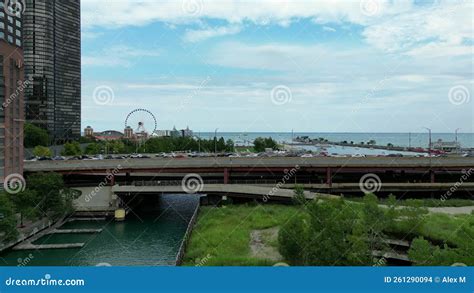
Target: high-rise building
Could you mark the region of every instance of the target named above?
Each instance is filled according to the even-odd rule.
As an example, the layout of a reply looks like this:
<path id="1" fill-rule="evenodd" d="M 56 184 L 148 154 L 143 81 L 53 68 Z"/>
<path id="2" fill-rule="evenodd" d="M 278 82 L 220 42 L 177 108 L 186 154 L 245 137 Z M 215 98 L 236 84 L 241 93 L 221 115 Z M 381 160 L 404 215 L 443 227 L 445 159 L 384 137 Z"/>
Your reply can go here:
<path id="1" fill-rule="evenodd" d="M 24 80 L 23 56 L 22 43 L 22 20 L 21 15 L 8 10 L 3 1 L 0 4 L 0 101 L 1 105 L 0 110 L 0 179 L 2 183 L 9 175 L 22 174 L 23 170 L 23 136 L 24 108 L 23 91 L 29 80 Z"/>
<path id="2" fill-rule="evenodd" d="M 26 0 L 23 25 L 24 43 L 25 75 L 33 77 L 33 84 L 25 91 L 26 115 L 26 120 L 48 131 L 54 143 L 80 138 L 81 116 L 81 49 L 80 26 L 80 0 Z"/>

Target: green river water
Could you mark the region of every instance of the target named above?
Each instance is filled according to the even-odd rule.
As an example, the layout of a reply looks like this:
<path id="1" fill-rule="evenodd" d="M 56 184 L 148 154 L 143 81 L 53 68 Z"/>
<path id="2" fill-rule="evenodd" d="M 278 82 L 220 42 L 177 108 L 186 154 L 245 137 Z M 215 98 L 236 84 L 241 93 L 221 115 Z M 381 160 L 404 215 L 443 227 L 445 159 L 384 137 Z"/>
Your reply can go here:
<path id="1" fill-rule="evenodd" d="M 124 222 L 115 222 L 112 218 L 104 221 L 75 221 L 64 224 L 60 229 L 103 228 L 102 232 L 94 234 L 54 234 L 43 236 L 33 244 L 62 243 L 69 243 L 84 242 L 85 246 L 80 249 L 58 249 L 42 250 L 8 251 L 0 255 L 0 266 L 15 266 L 19 265 L 38 266 L 93 266 L 100 265 L 123 266 L 140 266 L 173 265 L 188 223 L 195 209 L 198 202 L 197 196 L 191 195 L 160 195 L 157 210 L 145 213 L 137 212 L 135 216 L 131 212 Z"/>

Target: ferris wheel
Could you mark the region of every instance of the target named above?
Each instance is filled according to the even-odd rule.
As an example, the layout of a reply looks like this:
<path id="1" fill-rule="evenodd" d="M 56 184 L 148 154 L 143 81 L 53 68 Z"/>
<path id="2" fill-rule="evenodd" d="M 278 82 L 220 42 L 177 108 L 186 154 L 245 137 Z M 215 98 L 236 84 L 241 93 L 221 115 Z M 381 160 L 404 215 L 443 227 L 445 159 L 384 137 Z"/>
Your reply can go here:
<path id="1" fill-rule="evenodd" d="M 154 134 L 157 128 L 157 119 L 151 111 L 142 108 L 138 108 L 130 112 L 127 116 L 125 120 L 125 128 L 129 127 L 134 129 L 135 133 L 143 133 Z"/>

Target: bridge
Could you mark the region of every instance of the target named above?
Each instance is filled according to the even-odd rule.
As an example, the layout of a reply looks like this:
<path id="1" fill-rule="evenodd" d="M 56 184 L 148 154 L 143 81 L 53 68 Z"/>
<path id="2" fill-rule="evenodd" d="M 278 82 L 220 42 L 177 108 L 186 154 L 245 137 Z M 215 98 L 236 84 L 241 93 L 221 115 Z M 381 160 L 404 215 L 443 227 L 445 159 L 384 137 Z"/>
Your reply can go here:
<path id="1" fill-rule="evenodd" d="M 203 158 L 134 158 L 103 160 L 78 160 L 25 162 L 24 173 L 45 172 L 60 172 L 71 186 L 83 184 L 96 184 L 107 178 L 109 185 L 128 185 L 137 180 L 181 180 L 186 174 L 195 173 L 207 180 L 220 184 L 257 185 L 261 184 L 274 185 L 283 180 L 289 189 L 294 183 L 302 184 L 315 191 L 330 193 L 358 190 L 361 177 L 369 173 L 376 174 L 382 183 L 382 192 L 392 192 L 423 191 L 427 192 L 446 191 L 457 182 L 468 175 L 456 192 L 474 192 L 474 168 L 474 157 L 435 157 L 431 158 L 419 157 L 368 157 L 364 158 L 346 157 L 315 157 L 311 158 L 289 157 L 261 157 L 249 158 L 207 157 Z"/>

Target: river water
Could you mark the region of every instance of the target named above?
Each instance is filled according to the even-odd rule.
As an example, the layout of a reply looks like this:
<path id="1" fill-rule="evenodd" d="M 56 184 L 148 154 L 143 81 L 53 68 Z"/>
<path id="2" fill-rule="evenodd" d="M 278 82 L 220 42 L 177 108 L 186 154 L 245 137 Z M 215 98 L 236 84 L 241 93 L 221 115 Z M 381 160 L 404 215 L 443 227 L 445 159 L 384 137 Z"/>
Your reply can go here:
<path id="1" fill-rule="evenodd" d="M 44 236 L 35 242 L 35 244 L 85 242 L 85 246 L 80 249 L 58 249 L 23 251 L 8 251 L 0 255 L 0 265 L 7 266 L 27 265 L 32 266 L 94 266 L 98 265 L 125 266 L 142 266 L 173 265 L 180 245 L 190 219 L 199 201 L 198 197 L 194 195 L 159 195 L 159 207 L 155 212 L 129 214 L 124 222 L 115 222 L 112 218 L 104 221 L 75 221 L 64 224 L 60 229 L 103 228 L 102 232 L 94 234 L 53 234 Z"/>

